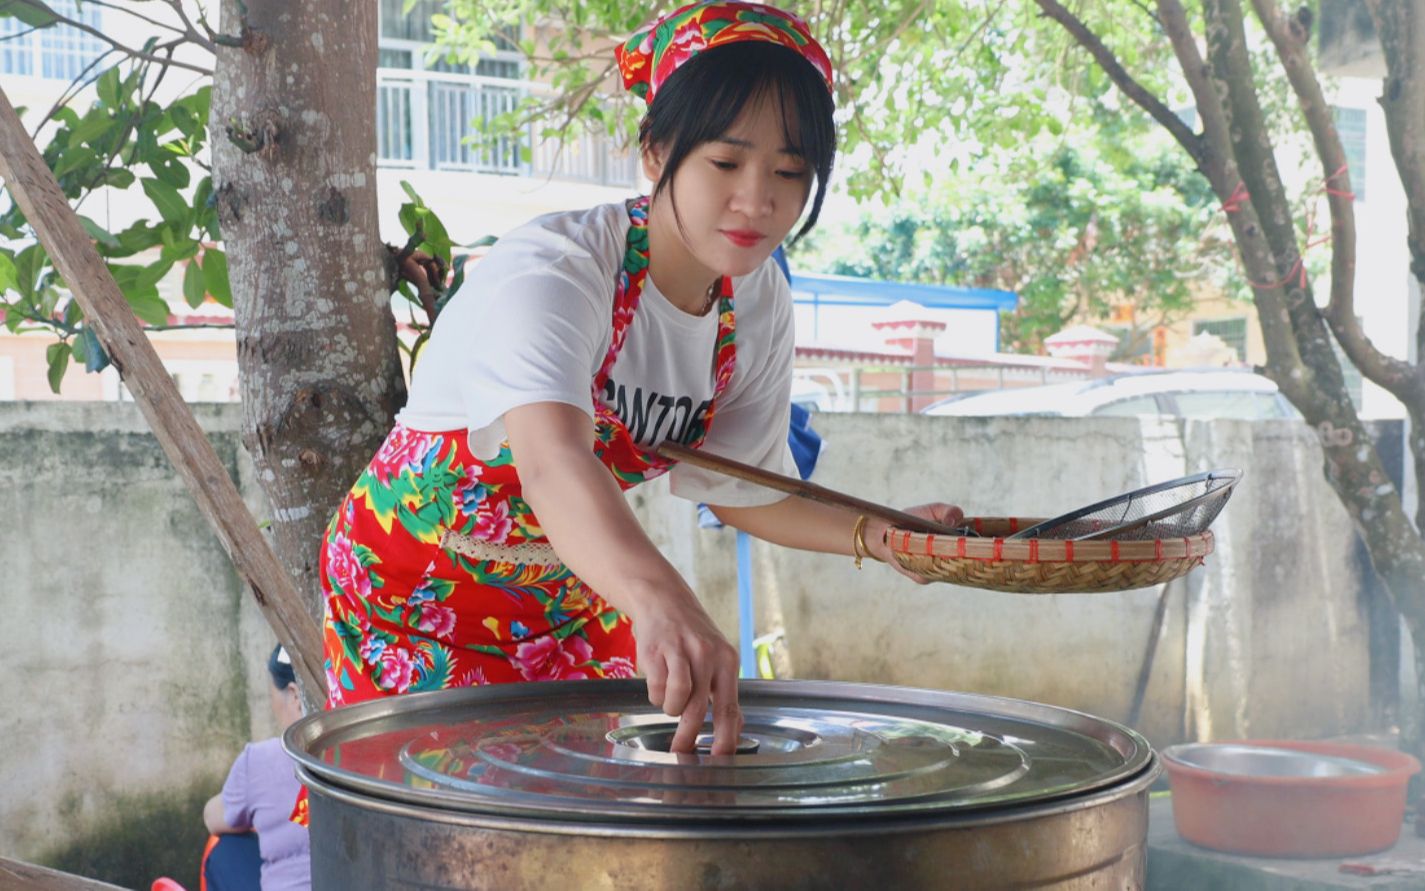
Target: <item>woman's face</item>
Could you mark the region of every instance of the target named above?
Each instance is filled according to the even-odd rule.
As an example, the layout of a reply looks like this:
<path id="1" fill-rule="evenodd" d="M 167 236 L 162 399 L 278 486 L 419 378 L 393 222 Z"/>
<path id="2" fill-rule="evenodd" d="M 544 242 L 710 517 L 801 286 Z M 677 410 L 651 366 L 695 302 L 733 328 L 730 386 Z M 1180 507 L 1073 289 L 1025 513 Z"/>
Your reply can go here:
<path id="1" fill-rule="evenodd" d="M 274 716 L 280 728 L 284 730 L 303 715 L 300 693 L 296 684 L 290 684 L 281 690 L 269 685 L 270 702 Z"/>
<path id="2" fill-rule="evenodd" d="M 758 268 L 788 235 L 800 217 L 810 193 L 813 173 L 806 161 L 789 146 L 779 105 L 773 98 L 749 103 L 729 130 L 718 139 L 696 146 L 682 162 L 668 188 L 676 199 L 676 220 L 667 191 L 657 199 L 667 210 L 655 206 L 654 214 L 667 219 L 668 229 L 696 261 L 714 275 L 744 276 Z M 645 174 L 655 183 L 662 173 L 664 152 L 656 147 L 643 155 Z"/>

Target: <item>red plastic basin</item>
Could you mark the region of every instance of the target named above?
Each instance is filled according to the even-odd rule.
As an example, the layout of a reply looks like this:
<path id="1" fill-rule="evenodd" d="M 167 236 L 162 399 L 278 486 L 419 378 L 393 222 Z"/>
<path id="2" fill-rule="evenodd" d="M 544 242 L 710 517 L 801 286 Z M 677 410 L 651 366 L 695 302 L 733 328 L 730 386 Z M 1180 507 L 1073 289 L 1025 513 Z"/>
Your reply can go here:
<path id="1" fill-rule="evenodd" d="M 1162 759 L 1170 779 L 1174 817 L 1179 835 L 1193 844 L 1226 852 L 1277 857 L 1343 857 L 1377 852 L 1395 845 L 1402 827 L 1408 780 L 1422 768 L 1414 757 L 1394 750 L 1371 746 L 1318 742 L 1263 740 L 1238 740 L 1231 745 L 1265 746 L 1363 761 L 1384 768 L 1380 773 L 1352 776 L 1267 776 L 1231 774 L 1174 761 L 1169 748 Z"/>

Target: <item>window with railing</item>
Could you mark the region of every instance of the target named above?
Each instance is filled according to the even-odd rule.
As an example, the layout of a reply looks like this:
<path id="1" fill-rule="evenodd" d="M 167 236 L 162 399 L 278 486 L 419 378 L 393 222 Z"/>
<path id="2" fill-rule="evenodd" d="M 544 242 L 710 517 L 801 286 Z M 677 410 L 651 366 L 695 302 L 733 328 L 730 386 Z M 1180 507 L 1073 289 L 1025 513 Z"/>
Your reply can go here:
<path id="1" fill-rule="evenodd" d="M 105 50 L 106 44 L 93 34 L 68 24 L 62 24 L 35 29 L 13 16 L 0 17 L 0 74 L 31 76 L 71 81 L 79 77 Z M 82 24 L 97 31 L 102 27 L 101 9 L 93 3 L 76 4 L 75 0 L 52 0 L 49 6 L 59 16 Z"/>
<path id="2" fill-rule="evenodd" d="M 538 139 L 534 126 L 494 139 L 477 138 L 499 116 L 514 112 L 525 98 L 545 91 L 542 85 L 525 81 L 523 57 L 517 48 L 518 29 L 507 29 L 495 35 L 496 51 L 470 65 L 435 53 L 430 18 L 444 9 L 443 0 L 421 0 L 405 13 L 406 0 L 381 0 L 377 110 L 378 162 L 387 167 L 452 170 L 577 180 L 617 186 L 633 186 L 637 180 L 636 157 L 618 150 L 611 139 L 591 134 L 572 138 L 562 144 Z"/>
<path id="3" fill-rule="evenodd" d="M 1238 362 L 1246 360 L 1247 334 L 1247 320 L 1243 318 L 1231 318 L 1227 319 L 1201 320 L 1193 322 L 1193 335 L 1205 333 L 1216 336 L 1228 347 L 1236 351 Z"/>

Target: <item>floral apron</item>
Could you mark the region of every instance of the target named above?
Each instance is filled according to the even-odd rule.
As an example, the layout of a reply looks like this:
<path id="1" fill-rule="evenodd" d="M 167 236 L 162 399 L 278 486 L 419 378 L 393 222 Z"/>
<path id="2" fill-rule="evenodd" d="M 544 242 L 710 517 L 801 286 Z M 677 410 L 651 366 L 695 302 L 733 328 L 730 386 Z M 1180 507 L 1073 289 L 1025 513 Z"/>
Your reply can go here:
<path id="1" fill-rule="evenodd" d="M 468 450 L 467 429 L 428 433 L 396 425 L 332 518 L 321 550 L 320 569 L 325 598 L 324 646 L 329 708 L 391 694 L 504 682 L 633 677 L 636 665 L 631 623 L 557 560 L 523 495 L 507 441 L 490 461 L 479 460 Z M 624 490 L 666 472 L 673 463 L 639 448 L 628 428 L 600 398 L 638 308 L 648 269 L 647 197 L 630 202 L 625 258 L 615 286 L 611 344 L 592 385 L 596 415 L 594 452 Z M 721 279 L 712 404 L 700 423 L 689 424 L 688 445 L 700 446 L 733 373 L 735 320 L 730 278 Z M 293 818 L 306 823 L 305 789 Z"/>

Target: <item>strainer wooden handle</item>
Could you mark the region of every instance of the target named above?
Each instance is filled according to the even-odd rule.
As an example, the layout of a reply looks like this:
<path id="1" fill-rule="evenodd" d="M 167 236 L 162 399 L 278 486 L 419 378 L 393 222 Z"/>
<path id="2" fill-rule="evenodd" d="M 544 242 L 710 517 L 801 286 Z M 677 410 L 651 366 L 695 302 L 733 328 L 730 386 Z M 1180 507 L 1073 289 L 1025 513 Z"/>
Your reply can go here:
<path id="1" fill-rule="evenodd" d="M 958 536 L 967 534 L 965 529 L 953 527 L 804 481 L 676 443 L 666 442 L 657 448 L 660 456 L 720 473 L 765 487 L 811 500 L 861 513 L 884 520 L 901 529 L 923 533 Z"/>

